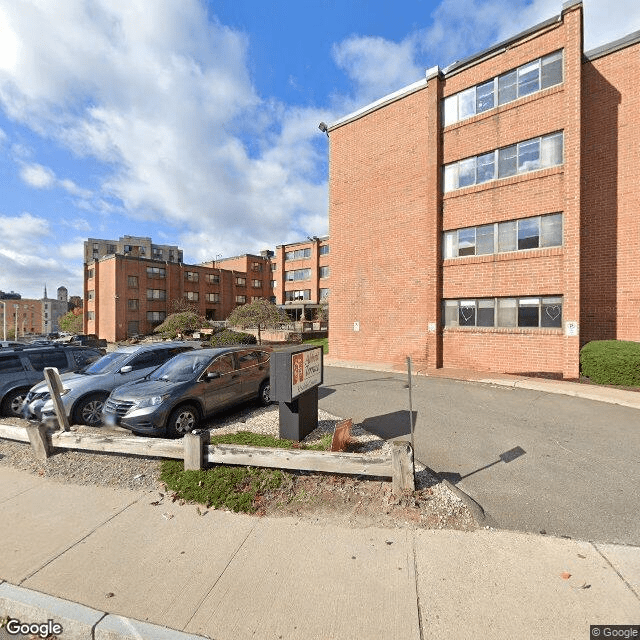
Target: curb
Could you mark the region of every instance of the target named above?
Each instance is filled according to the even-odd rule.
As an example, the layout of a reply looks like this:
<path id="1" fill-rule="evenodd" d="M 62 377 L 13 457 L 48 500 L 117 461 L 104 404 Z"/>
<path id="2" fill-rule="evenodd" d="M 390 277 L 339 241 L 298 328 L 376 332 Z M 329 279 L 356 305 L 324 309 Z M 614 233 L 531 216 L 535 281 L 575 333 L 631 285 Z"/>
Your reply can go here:
<path id="1" fill-rule="evenodd" d="M 14 585 L 7 582 L 0 582 L 0 618 L 8 617 L 29 624 L 45 625 L 49 622 L 63 627 L 55 634 L 63 640 L 139 640 L 143 638 L 147 640 L 208 640 L 203 636 L 199 636 L 117 615 L 111 614 L 77 603 Z"/>
<path id="2" fill-rule="evenodd" d="M 460 499 L 469 510 L 481 529 L 489 527 L 494 528 L 498 528 L 495 522 L 491 516 L 487 515 L 481 505 L 462 490 L 456 486 L 452 484 L 449 480 L 441 479 L 442 484 L 448 488 L 454 495 Z"/>

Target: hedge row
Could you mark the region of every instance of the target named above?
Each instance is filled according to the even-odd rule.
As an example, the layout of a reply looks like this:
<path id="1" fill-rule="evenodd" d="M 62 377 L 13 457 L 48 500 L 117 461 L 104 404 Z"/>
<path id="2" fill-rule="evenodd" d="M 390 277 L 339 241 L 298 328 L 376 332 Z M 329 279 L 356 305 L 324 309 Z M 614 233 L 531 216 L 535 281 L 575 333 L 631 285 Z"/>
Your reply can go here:
<path id="1" fill-rule="evenodd" d="M 627 386 L 640 386 L 640 343 L 628 341 L 606 340 L 602 341 L 593 341 L 586 344 L 582 349 L 580 355 L 581 373 L 593 382 L 600 384 Z"/>

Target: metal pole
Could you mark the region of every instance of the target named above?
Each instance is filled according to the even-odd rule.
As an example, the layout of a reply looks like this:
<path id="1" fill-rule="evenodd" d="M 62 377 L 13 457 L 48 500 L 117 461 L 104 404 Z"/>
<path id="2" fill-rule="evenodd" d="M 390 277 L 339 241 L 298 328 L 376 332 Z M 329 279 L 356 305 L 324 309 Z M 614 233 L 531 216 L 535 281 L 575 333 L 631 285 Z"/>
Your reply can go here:
<path id="1" fill-rule="evenodd" d="M 408 378 L 409 400 L 409 416 L 410 422 L 411 444 L 412 450 L 415 451 L 414 438 L 414 422 L 412 406 L 412 383 L 411 362 L 411 358 L 407 355 Z"/>
<path id="2" fill-rule="evenodd" d="M 3 308 L 3 341 L 6 341 L 6 303 L 1 301 L 0 300 L 0 304 L 2 304 Z"/>

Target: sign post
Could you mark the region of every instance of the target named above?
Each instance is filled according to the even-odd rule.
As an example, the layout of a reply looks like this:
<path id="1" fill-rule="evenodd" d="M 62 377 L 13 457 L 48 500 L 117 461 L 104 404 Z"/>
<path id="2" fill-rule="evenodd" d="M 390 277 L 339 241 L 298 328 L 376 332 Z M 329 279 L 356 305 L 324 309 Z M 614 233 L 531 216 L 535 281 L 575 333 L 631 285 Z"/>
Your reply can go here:
<path id="1" fill-rule="evenodd" d="M 318 387 L 323 381 L 323 348 L 314 346 L 296 346 L 272 352 L 270 360 L 270 393 L 272 399 L 279 402 L 279 438 L 299 441 L 318 427 Z"/>

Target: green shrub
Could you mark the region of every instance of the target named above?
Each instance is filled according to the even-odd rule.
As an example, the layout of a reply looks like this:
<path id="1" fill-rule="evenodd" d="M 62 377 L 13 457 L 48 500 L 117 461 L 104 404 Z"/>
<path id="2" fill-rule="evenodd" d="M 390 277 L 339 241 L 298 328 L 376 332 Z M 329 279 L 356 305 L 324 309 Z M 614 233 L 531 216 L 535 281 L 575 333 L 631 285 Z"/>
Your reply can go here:
<path id="1" fill-rule="evenodd" d="M 161 463 L 161 480 L 182 499 L 216 508 L 224 507 L 236 512 L 255 512 L 254 501 L 258 495 L 278 488 L 283 483 L 284 473 L 279 470 L 223 465 L 204 470 L 184 470 L 183 461 L 166 460 Z"/>
<path id="2" fill-rule="evenodd" d="M 627 386 L 640 386 L 640 343 L 627 341 L 605 340 L 607 341 L 593 341 L 586 344 L 582 349 L 580 355 L 581 373 L 592 381 L 599 384 L 603 384 Z"/>
<path id="3" fill-rule="evenodd" d="M 218 347 L 229 346 L 239 344 L 256 344 L 257 340 L 255 336 L 251 334 L 241 332 L 237 332 L 229 329 L 226 329 L 213 335 L 212 336 L 210 341 L 211 347 Z"/>

